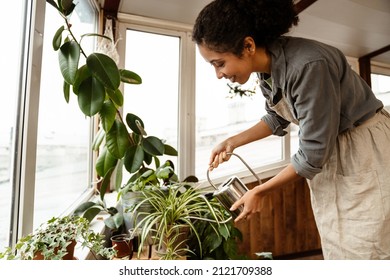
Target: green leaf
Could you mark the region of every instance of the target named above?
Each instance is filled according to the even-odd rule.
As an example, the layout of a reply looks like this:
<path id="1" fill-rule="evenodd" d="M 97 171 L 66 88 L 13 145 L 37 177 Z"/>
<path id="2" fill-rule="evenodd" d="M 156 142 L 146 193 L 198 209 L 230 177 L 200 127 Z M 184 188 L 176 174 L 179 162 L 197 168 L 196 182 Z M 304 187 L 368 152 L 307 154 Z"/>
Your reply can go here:
<path id="1" fill-rule="evenodd" d="M 122 92 L 121 93 L 120 89 L 112 90 L 107 88 L 106 91 L 107 94 L 110 98 L 116 105 L 120 107 L 123 106 L 123 102 L 124 100 Z"/>
<path id="2" fill-rule="evenodd" d="M 153 136 L 146 137 L 148 138 L 143 139 L 142 144 L 144 150 L 148 153 L 155 156 L 162 155 L 164 154 L 164 145 L 162 141 L 158 138 Z"/>
<path id="3" fill-rule="evenodd" d="M 104 220 L 105 225 L 109 228 L 114 230 L 119 228 L 123 223 L 123 214 L 119 212 L 112 216 L 111 216 Z"/>
<path id="4" fill-rule="evenodd" d="M 168 166 L 164 166 L 166 167 L 158 168 L 160 169 L 156 170 L 156 174 L 157 178 L 164 179 L 170 178 L 173 174 L 174 173 L 172 167 Z"/>
<path id="5" fill-rule="evenodd" d="M 123 173 L 123 164 L 124 166 L 123 160 L 118 160 L 116 167 L 116 171 L 115 178 L 114 186 L 116 191 L 119 192 L 120 189 L 122 185 Z"/>
<path id="6" fill-rule="evenodd" d="M 92 150 L 97 151 L 98 151 L 100 146 L 104 139 L 105 135 L 105 133 L 103 129 L 99 129 L 99 130 L 96 134 L 94 140 L 92 144 Z"/>
<path id="7" fill-rule="evenodd" d="M 107 172 L 104 176 L 104 178 L 100 187 L 100 197 L 102 201 L 104 201 L 104 197 L 106 193 L 107 189 L 110 185 L 111 177 L 113 171 L 114 171 L 116 163 L 115 163 L 114 167 L 113 167 L 107 171 Z"/>
<path id="8" fill-rule="evenodd" d="M 59 3 L 60 7 L 65 11 L 67 11 L 70 7 L 71 9 L 71 6 L 73 2 L 73 0 L 60 0 Z"/>
<path id="9" fill-rule="evenodd" d="M 229 256 L 237 256 L 237 245 L 235 240 L 231 238 L 232 239 L 228 239 L 223 245 L 223 246 L 225 253 Z"/>
<path id="10" fill-rule="evenodd" d="M 220 234 L 221 235 L 223 236 L 226 241 L 228 239 L 230 234 L 229 233 L 228 229 L 225 225 L 221 225 L 223 226 L 218 227 L 218 230 Z"/>
<path id="11" fill-rule="evenodd" d="M 178 156 L 178 153 L 176 149 L 169 145 L 165 144 L 164 145 L 164 154 L 172 156 Z"/>
<path id="12" fill-rule="evenodd" d="M 87 57 L 87 65 L 93 76 L 95 76 L 105 87 L 110 89 L 115 90 L 119 87 L 120 83 L 120 76 L 119 71 L 115 62 L 108 56 L 104 54 L 98 53 L 93 53 Z"/>
<path id="13" fill-rule="evenodd" d="M 110 101 L 112 100 L 106 100 L 103 104 L 103 105 L 100 111 L 99 112 L 101 119 L 102 126 L 105 131 L 109 131 L 111 128 L 115 120 L 116 116 L 116 109 L 115 105 Z"/>
<path id="14" fill-rule="evenodd" d="M 130 146 L 125 153 L 124 162 L 125 167 L 128 172 L 133 173 L 137 171 L 142 165 L 144 158 L 144 152 L 142 148 L 143 147 L 136 145 L 138 146 Z"/>
<path id="15" fill-rule="evenodd" d="M 103 85 L 99 81 L 93 77 L 90 77 L 85 80 L 81 82 L 78 91 L 79 91 L 78 96 L 78 103 L 81 110 L 86 116 L 92 116 L 99 112 L 103 105 L 105 98 L 105 89 Z"/>
<path id="16" fill-rule="evenodd" d="M 150 165 L 152 163 L 153 157 L 153 156 L 147 153 L 144 153 L 144 162 L 148 165 Z"/>
<path id="17" fill-rule="evenodd" d="M 74 214 L 77 215 L 81 215 L 88 209 L 92 207 L 98 206 L 100 205 L 96 203 L 91 201 L 86 201 L 88 202 L 85 202 L 81 204 L 74 210 Z"/>
<path id="18" fill-rule="evenodd" d="M 217 235 L 213 233 L 208 235 L 207 235 L 204 241 L 208 246 L 210 252 L 211 252 L 217 248 L 222 244 L 222 240 L 221 236 Z"/>
<path id="19" fill-rule="evenodd" d="M 118 120 L 115 120 L 114 123 L 111 128 L 106 134 L 106 145 L 108 150 L 115 158 L 120 159 L 123 157 L 127 149 L 130 145 L 128 132 L 124 124 Z"/>
<path id="20" fill-rule="evenodd" d="M 64 25 L 63 27 L 62 25 L 56 32 L 53 38 L 52 43 L 53 48 L 56 52 L 60 47 L 62 42 L 62 33 L 65 29 Z"/>
<path id="21" fill-rule="evenodd" d="M 116 166 L 117 160 L 116 158 L 111 155 L 108 151 L 106 147 L 104 147 L 98 158 L 96 162 L 95 168 L 98 175 L 102 177 L 106 177 L 105 176 L 109 170 Z"/>
<path id="22" fill-rule="evenodd" d="M 86 33 L 82 35 L 81 34 L 81 38 L 88 37 L 99 37 L 104 38 L 110 41 L 111 43 L 112 41 L 113 40 L 109 37 L 101 34 L 95 33 Z"/>
<path id="23" fill-rule="evenodd" d="M 76 6 L 73 2 L 68 8 L 63 10 L 64 15 L 67 16 L 68 16 L 72 13 Z M 65 0 L 67 1 L 69 0 Z"/>
<path id="24" fill-rule="evenodd" d="M 77 96 L 78 94 L 78 90 L 81 83 L 87 79 L 87 78 L 92 77 L 92 73 L 89 70 L 86 64 L 79 68 L 76 74 L 75 80 L 73 86 L 73 91 Z"/>
<path id="25" fill-rule="evenodd" d="M 69 103 L 70 95 L 70 84 L 69 84 L 65 81 L 64 80 L 63 87 L 64 97 L 67 103 Z"/>
<path id="26" fill-rule="evenodd" d="M 140 118 L 134 114 L 130 113 L 129 112 L 126 116 L 126 122 L 127 124 L 133 132 L 139 135 L 143 135 L 147 134 L 144 132 L 144 124 L 141 118 Z"/>
<path id="27" fill-rule="evenodd" d="M 78 67 L 79 60 L 80 56 L 80 48 L 76 41 L 70 41 L 65 43 L 60 47 L 58 54 L 60 67 L 60 69 L 62 74 L 66 82 L 72 85 L 74 83 Z"/>
<path id="28" fill-rule="evenodd" d="M 140 84 L 142 83 L 142 79 L 139 75 L 134 72 L 125 69 L 121 69 L 119 70 L 120 74 L 120 77 L 122 82 L 130 84 Z"/>
<path id="29" fill-rule="evenodd" d="M 92 207 L 87 210 L 84 212 L 83 217 L 87 219 L 87 220 L 91 222 L 102 210 L 103 210 L 100 205 L 99 207 Z"/>

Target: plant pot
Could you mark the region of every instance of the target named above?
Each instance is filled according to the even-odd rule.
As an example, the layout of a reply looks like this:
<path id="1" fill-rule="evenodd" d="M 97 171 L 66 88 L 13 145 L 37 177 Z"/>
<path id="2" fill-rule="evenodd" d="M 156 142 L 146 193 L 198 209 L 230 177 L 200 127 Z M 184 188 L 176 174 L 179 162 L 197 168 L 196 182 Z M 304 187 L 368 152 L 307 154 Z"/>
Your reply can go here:
<path id="1" fill-rule="evenodd" d="M 117 251 L 116 256 L 118 258 L 122 258 L 126 257 L 130 259 L 131 259 L 133 252 L 133 239 L 130 238 L 128 234 L 117 234 L 119 235 L 115 235 L 110 238 L 112 243 L 113 248 Z"/>
<path id="2" fill-rule="evenodd" d="M 67 254 L 64 256 L 63 256 L 62 260 L 73 260 L 77 259 L 74 256 L 74 250 L 77 243 L 75 240 L 71 240 L 73 241 L 66 247 Z M 36 260 L 44 260 L 44 257 L 41 251 L 37 251 L 33 259 Z M 54 251 L 56 255 L 58 251 L 58 248 L 55 248 Z"/>
<path id="3" fill-rule="evenodd" d="M 127 231 L 135 227 L 145 216 L 144 214 L 138 214 L 141 213 L 150 213 L 152 207 L 149 203 L 145 203 L 138 208 L 137 210 L 133 210 L 138 204 L 140 202 L 144 199 L 144 197 L 141 191 L 131 191 L 122 195 L 121 202 L 123 210 L 123 214 L 125 226 L 126 231 Z"/>
<path id="4" fill-rule="evenodd" d="M 159 249 L 157 244 L 157 248 L 156 249 L 159 255 L 163 256 L 166 254 L 167 250 L 167 246 L 169 246 L 172 253 L 173 251 L 178 256 L 184 256 L 188 253 L 187 252 L 186 248 L 188 247 L 187 243 L 189 236 L 190 231 L 190 227 L 187 225 L 184 225 L 177 227 L 174 230 L 170 229 L 170 234 L 167 236 L 163 236 L 164 240 L 161 247 Z"/>

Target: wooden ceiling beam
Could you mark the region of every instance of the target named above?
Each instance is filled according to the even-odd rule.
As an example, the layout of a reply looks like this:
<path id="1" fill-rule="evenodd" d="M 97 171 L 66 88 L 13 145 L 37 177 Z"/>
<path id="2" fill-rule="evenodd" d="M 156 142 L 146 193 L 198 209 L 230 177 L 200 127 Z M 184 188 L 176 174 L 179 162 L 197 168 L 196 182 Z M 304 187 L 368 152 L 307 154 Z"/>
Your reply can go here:
<path id="1" fill-rule="evenodd" d="M 300 0 L 300 1 L 294 4 L 295 11 L 298 15 L 300 13 L 311 5 L 318 0 Z"/>
<path id="2" fill-rule="evenodd" d="M 365 80 L 370 87 L 371 87 L 371 58 L 379 55 L 386 52 L 390 51 L 390 45 L 387 45 L 387 46 L 367 54 L 363 56 L 358 58 L 359 66 L 359 73 L 361 77 Z"/>
<path id="3" fill-rule="evenodd" d="M 119 9 L 119 5 L 121 0 L 105 0 L 102 8 L 104 11 L 106 16 L 110 16 L 116 18 Z"/>
<path id="4" fill-rule="evenodd" d="M 362 58 L 362 59 L 365 58 L 371 58 L 379 55 L 388 51 L 390 51 L 390 45 L 388 45 L 382 48 L 367 54 L 359 58 L 359 59 Z"/>

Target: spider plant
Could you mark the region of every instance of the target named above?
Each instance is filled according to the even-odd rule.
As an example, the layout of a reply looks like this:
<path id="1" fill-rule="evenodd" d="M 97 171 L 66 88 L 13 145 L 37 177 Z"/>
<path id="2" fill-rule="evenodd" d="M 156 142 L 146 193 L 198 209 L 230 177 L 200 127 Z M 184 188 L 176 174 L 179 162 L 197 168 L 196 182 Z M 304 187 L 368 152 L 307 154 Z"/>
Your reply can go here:
<path id="1" fill-rule="evenodd" d="M 199 246 L 201 249 L 201 238 L 197 231 L 196 223 L 207 216 L 209 221 L 216 225 L 225 218 L 225 214 L 219 205 L 214 204 L 215 202 L 210 202 L 205 196 L 205 191 L 189 183 L 179 183 L 169 185 L 165 187 L 155 187 L 143 190 L 144 199 L 137 205 L 136 210 L 146 203 L 152 206 L 152 211 L 149 213 L 138 212 L 144 217 L 135 225 L 135 229 L 140 229 L 140 248 L 151 243 L 155 245 L 157 250 L 160 254 L 161 259 L 176 259 L 190 252 L 186 244 L 190 233 L 197 237 Z"/>

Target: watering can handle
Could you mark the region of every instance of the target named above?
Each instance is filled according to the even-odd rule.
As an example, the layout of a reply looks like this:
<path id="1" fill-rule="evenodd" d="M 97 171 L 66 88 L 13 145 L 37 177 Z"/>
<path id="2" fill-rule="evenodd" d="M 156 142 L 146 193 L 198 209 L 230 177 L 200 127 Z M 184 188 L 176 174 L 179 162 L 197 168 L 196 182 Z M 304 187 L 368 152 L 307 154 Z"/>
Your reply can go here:
<path id="1" fill-rule="evenodd" d="M 228 152 L 227 155 L 233 155 L 239 158 L 242 162 L 255 177 L 260 184 L 262 184 L 262 183 L 261 179 L 258 176 L 250 167 L 242 158 L 242 157 L 237 154 Z M 213 187 L 217 190 L 218 189 L 212 182 L 209 176 L 209 174 L 210 170 L 208 168 L 207 173 L 207 178 L 209 182 L 212 186 Z"/>

